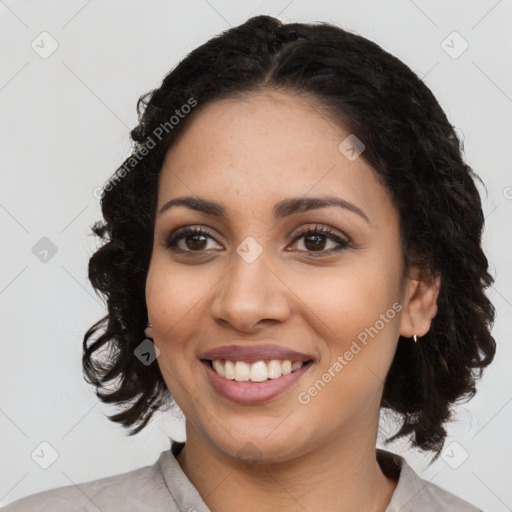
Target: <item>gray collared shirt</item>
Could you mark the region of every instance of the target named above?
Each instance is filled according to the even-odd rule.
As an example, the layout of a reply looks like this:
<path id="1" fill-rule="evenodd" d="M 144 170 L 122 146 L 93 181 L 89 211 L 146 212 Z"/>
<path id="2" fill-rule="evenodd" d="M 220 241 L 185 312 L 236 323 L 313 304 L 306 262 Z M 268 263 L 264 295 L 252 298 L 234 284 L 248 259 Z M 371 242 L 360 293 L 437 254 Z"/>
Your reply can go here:
<path id="1" fill-rule="evenodd" d="M 162 452 L 154 464 L 125 473 L 88 482 L 44 491 L 18 500 L 1 509 L 4 512 L 210 512 L 197 490 L 184 473 L 175 458 L 185 444 L 181 443 L 173 443 L 170 449 Z M 402 457 L 384 450 L 377 449 L 377 458 L 384 473 L 393 478 L 398 478 L 398 483 L 391 500 L 385 512 L 482 512 L 481 510 L 440 487 L 425 480 L 418 476 Z"/>

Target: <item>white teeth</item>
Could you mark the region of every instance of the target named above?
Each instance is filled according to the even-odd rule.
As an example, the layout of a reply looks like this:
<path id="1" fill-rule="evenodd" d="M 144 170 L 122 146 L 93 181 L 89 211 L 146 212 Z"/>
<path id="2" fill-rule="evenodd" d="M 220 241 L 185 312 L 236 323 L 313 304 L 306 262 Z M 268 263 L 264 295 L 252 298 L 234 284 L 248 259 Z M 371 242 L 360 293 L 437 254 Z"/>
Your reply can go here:
<path id="1" fill-rule="evenodd" d="M 225 373 L 224 368 L 221 362 L 217 360 L 216 360 L 214 361 L 213 362 L 213 366 L 215 370 L 219 375 L 224 376 L 225 376 Z"/>
<path id="2" fill-rule="evenodd" d="M 232 380 L 235 378 L 235 374 L 234 370 L 235 366 L 233 362 L 229 361 L 225 361 L 224 367 L 225 377 Z M 223 364 L 219 361 L 216 361 L 220 364 Z"/>
<path id="3" fill-rule="evenodd" d="M 294 362 L 288 360 L 272 360 L 267 364 L 263 361 L 259 361 L 252 364 L 252 365 L 242 361 L 229 361 L 213 360 L 213 369 L 220 375 L 230 380 L 243 381 L 262 382 L 268 379 L 274 379 L 290 373 L 302 367 L 304 363 L 300 361 Z"/>
<path id="4" fill-rule="evenodd" d="M 234 372 L 235 380 L 238 381 L 248 381 L 250 377 L 251 371 L 251 367 L 246 363 L 241 361 L 237 361 L 235 365 Z"/>
<path id="5" fill-rule="evenodd" d="M 252 364 L 250 374 L 250 380 L 254 382 L 261 382 L 267 380 L 267 366 L 264 361 L 260 361 Z"/>
<path id="6" fill-rule="evenodd" d="M 268 378 L 272 379 L 280 377 L 282 374 L 282 369 L 281 362 L 278 360 L 271 360 L 268 365 Z"/>

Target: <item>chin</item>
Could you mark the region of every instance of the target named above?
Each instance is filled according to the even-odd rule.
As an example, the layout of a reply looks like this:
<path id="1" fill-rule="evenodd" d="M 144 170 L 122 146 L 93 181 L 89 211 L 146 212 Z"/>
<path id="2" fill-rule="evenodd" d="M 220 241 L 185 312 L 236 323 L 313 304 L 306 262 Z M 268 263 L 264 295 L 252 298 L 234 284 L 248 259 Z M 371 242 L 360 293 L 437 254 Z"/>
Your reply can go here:
<path id="1" fill-rule="evenodd" d="M 244 429 L 244 422 L 238 422 L 236 431 L 231 430 L 229 424 L 224 425 L 226 430 L 222 429 L 221 436 L 210 437 L 210 441 L 219 451 L 249 467 L 259 464 L 281 463 L 294 459 L 310 450 L 310 442 L 305 438 L 304 428 L 297 432 L 284 428 L 279 432 L 279 427 L 274 426 L 269 428 L 267 419 L 259 428 L 255 428 L 254 421 L 249 420 L 252 424 L 252 428 Z"/>

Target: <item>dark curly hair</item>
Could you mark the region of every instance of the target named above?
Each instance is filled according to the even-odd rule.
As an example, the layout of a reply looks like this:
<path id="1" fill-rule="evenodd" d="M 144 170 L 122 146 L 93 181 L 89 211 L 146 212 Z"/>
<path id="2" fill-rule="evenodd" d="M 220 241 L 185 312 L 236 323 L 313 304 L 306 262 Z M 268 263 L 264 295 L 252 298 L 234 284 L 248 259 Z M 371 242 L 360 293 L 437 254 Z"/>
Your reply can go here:
<path id="1" fill-rule="evenodd" d="M 388 441 L 409 435 L 413 446 L 439 454 L 446 436 L 445 424 L 455 403 L 473 396 L 482 371 L 493 359 L 497 348 L 491 333 L 496 311 L 484 292 L 495 281 L 488 271 L 488 262 L 480 244 L 484 221 L 480 197 L 473 178 L 480 179 L 462 159 L 462 144 L 431 91 L 406 65 L 373 42 L 328 23 L 283 23 L 270 16 L 257 16 L 213 38 L 191 52 L 164 79 L 160 87 L 142 96 L 138 102 L 139 124 L 130 132 L 134 145 L 132 153 L 104 187 L 101 202 L 104 221 L 96 222 L 91 230 L 104 242 L 89 259 L 89 278 L 94 288 L 106 297 L 108 313 L 85 333 L 83 344 L 83 369 L 86 380 L 96 387 L 96 395 L 104 402 L 123 406 L 121 411 L 108 418 L 123 425 L 133 435 L 144 428 L 154 412 L 173 401 L 157 365 L 144 365 L 133 355 L 147 323 L 145 284 L 152 248 L 159 176 L 165 155 L 178 135 L 203 104 L 256 91 L 277 89 L 315 99 L 318 106 L 366 144 L 362 155 L 388 190 L 399 212 L 402 249 L 406 267 L 418 264 L 426 276 L 442 278 L 437 311 L 429 331 L 417 345 L 401 337 L 383 390 L 382 407 L 400 414 L 401 427 Z M 92 336 L 101 329 L 94 342 Z"/>

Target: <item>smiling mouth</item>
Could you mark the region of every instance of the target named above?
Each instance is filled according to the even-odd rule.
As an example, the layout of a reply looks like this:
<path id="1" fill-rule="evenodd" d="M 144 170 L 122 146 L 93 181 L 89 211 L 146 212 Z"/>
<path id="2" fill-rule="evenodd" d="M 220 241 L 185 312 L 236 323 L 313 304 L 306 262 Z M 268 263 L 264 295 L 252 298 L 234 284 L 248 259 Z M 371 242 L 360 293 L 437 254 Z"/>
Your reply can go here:
<path id="1" fill-rule="evenodd" d="M 278 378 L 296 371 L 305 366 L 311 364 L 313 360 L 302 361 L 280 360 L 274 359 L 267 361 L 262 360 L 251 363 L 243 361 L 235 361 L 219 359 L 211 360 L 205 359 L 201 361 L 206 364 L 216 373 L 226 379 L 242 382 L 250 382 L 259 383 Z"/>

